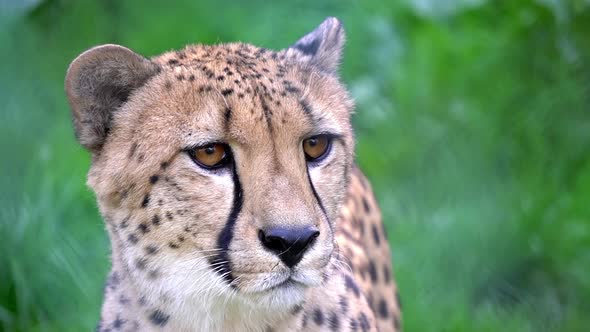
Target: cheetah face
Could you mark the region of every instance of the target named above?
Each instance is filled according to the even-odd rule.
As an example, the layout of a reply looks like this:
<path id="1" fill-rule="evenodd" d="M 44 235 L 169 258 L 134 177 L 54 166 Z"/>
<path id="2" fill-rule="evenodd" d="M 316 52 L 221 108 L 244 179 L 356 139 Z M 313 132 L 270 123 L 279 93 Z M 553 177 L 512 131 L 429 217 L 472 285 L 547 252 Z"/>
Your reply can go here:
<path id="1" fill-rule="evenodd" d="M 275 52 L 244 44 L 227 44 L 215 46 L 190 46 L 181 51 L 167 53 L 148 60 L 121 46 L 107 45 L 94 48 L 80 55 L 71 65 L 65 82 L 78 139 L 93 155 L 88 181 L 96 193 L 101 211 L 105 217 L 113 251 L 113 263 L 129 271 L 136 289 L 144 298 L 172 302 L 226 301 L 231 297 L 259 306 L 287 309 L 301 302 L 307 288 L 321 286 L 334 250 L 334 223 L 345 194 L 353 147 L 349 116 L 353 104 L 335 75 L 344 37 L 340 23 L 330 18 L 287 50 Z"/>

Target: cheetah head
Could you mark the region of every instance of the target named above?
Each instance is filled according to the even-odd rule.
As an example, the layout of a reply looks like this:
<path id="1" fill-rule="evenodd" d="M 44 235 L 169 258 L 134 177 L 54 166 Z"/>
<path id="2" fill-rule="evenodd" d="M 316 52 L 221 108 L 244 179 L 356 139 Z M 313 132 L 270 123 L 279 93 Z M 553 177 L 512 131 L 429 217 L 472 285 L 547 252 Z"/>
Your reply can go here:
<path id="1" fill-rule="evenodd" d="M 128 275 L 133 289 L 145 299 L 182 303 L 237 299 L 258 306 L 288 309 L 303 301 L 306 290 L 323 284 L 335 250 L 334 229 L 340 207 L 344 199 L 353 152 L 353 139 L 349 117 L 354 104 L 336 75 L 345 36 L 339 20 L 330 18 L 287 49 L 276 52 L 240 43 L 210 46 L 196 45 L 148 59 L 122 46 L 106 45 L 95 47 L 79 55 L 69 67 L 65 83 L 77 139 L 93 155 L 87 183 L 95 191 L 111 242 L 114 267 Z"/>

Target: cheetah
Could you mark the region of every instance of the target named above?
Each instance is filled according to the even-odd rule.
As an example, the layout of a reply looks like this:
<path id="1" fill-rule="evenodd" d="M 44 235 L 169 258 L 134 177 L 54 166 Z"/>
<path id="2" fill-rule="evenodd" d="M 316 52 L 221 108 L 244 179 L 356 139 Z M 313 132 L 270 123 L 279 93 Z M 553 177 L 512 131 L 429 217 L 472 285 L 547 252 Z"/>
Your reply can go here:
<path id="1" fill-rule="evenodd" d="M 354 140 L 350 119 L 354 104 L 337 74 L 345 37 L 342 25 L 337 18 L 329 18 L 286 50 L 274 51 L 243 43 L 189 46 L 148 59 L 120 45 L 101 45 L 85 51 L 70 64 L 64 84 L 71 109 L 76 140 L 92 155 L 87 182 L 94 192 L 110 240 L 112 268 L 107 279 L 97 331 L 400 331 L 401 318 L 399 296 L 392 275 L 391 256 L 377 203 L 369 183 L 354 162 Z"/>

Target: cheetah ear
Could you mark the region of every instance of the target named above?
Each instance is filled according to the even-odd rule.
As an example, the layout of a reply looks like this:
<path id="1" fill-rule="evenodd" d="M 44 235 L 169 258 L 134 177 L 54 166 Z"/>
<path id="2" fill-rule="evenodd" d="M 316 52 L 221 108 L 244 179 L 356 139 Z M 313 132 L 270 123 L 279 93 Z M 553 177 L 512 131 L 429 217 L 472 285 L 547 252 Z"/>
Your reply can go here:
<path id="1" fill-rule="evenodd" d="M 141 86 L 151 77 L 159 71 L 159 67 L 145 58 L 124 47 L 117 45 L 103 45 L 89 49 L 77 57 L 70 65 L 65 78 L 65 89 L 72 112 L 73 124 L 77 138 L 81 145 L 92 152 L 98 152 L 102 146 L 110 129 L 112 116 L 115 111 L 124 103 L 132 92 Z"/>
<path id="2" fill-rule="evenodd" d="M 321 70 L 330 74 L 336 74 L 338 70 L 341 58 L 343 45 L 345 40 L 345 34 L 341 23 L 337 18 L 329 17 L 314 30 L 297 41 L 294 45 L 283 51 L 286 57 L 301 62 L 310 64 Z"/>

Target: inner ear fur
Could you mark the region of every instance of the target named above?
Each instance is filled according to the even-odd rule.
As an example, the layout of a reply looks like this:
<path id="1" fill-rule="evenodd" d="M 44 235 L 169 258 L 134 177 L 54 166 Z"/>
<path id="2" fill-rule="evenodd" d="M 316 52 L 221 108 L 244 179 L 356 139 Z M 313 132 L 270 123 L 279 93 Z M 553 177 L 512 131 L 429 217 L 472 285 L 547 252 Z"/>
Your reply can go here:
<path id="1" fill-rule="evenodd" d="M 294 44 L 290 47 L 282 51 L 286 58 L 302 63 L 306 63 L 323 72 L 330 74 L 337 74 L 342 55 L 342 50 L 345 40 L 345 33 L 341 22 L 336 18 L 332 17 L 328 17 L 315 29 L 301 38 Z"/>
<path id="2" fill-rule="evenodd" d="M 159 66 L 127 48 L 117 45 L 108 44 L 92 48 L 79 55 L 70 65 L 67 72 L 65 82 L 65 89 L 72 112 L 73 124 L 77 139 L 82 146 L 92 152 L 98 152 L 104 143 L 110 128 L 113 114 L 128 98 L 131 93 L 159 71 Z"/>

